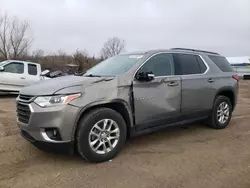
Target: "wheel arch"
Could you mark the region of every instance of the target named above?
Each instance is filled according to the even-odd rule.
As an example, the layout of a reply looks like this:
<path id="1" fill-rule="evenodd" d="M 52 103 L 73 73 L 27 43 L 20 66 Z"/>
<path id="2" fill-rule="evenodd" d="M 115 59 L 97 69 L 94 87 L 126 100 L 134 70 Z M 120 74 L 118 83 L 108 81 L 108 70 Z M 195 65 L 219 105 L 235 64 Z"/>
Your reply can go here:
<path id="1" fill-rule="evenodd" d="M 72 135 L 72 139 L 75 139 L 75 137 L 79 121 L 85 116 L 83 115 L 95 109 L 102 108 L 109 108 L 114 110 L 120 114 L 123 118 L 125 121 L 127 129 L 127 137 L 130 137 L 130 131 L 132 126 L 133 128 L 133 117 L 131 109 L 126 101 L 125 101 L 121 99 L 113 99 L 115 100 L 107 101 L 99 101 L 89 104 L 81 109 L 77 116 L 73 130 Z"/>
<path id="2" fill-rule="evenodd" d="M 228 97 L 232 105 L 233 109 L 233 111 L 236 105 L 236 96 L 234 90 L 234 88 L 229 86 L 225 86 L 225 87 L 220 88 L 217 92 L 214 99 L 215 102 L 216 97 L 220 95 L 222 95 Z"/>

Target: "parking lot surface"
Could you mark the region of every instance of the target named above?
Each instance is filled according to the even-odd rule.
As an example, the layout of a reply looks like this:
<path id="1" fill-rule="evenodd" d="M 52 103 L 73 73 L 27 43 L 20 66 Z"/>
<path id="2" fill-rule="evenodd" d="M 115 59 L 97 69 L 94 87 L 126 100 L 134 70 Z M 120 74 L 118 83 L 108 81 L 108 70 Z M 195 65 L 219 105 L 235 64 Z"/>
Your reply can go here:
<path id="1" fill-rule="evenodd" d="M 77 156 L 65 156 L 43 152 L 37 149 L 19 135 L 19 130 L 16 125 L 15 104 L 15 96 L 0 96 L 0 187 L 27 188 L 41 187 L 42 188 L 82 188 L 86 187 L 95 188 L 139 188 L 143 187 L 150 188 L 177 188 L 181 187 L 190 188 L 250 188 L 250 182 L 250 81 L 241 81 L 238 103 L 231 122 L 227 129 L 221 130 L 215 130 L 199 124 L 194 124 L 183 127 L 178 127 L 169 129 L 156 133 L 135 138 L 128 141 L 125 147 L 119 155 L 111 161 L 99 164 L 91 164 L 84 161 Z"/>

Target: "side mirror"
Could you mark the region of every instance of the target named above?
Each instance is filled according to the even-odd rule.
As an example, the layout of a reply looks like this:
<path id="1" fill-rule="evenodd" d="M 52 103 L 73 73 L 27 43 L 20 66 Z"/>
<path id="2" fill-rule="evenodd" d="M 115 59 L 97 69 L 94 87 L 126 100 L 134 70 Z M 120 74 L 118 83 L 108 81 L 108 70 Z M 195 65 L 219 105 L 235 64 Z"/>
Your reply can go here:
<path id="1" fill-rule="evenodd" d="M 151 72 L 140 72 L 142 73 L 138 73 L 136 76 L 136 79 L 140 81 L 147 81 L 145 82 L 153 80 L 155 77 L 155 75 Z"/>
<path id="2" fill-rule="evenodd" d="M 4 67 L 2 66 L 0 66 L 0 71 L 4 71 Z"/>

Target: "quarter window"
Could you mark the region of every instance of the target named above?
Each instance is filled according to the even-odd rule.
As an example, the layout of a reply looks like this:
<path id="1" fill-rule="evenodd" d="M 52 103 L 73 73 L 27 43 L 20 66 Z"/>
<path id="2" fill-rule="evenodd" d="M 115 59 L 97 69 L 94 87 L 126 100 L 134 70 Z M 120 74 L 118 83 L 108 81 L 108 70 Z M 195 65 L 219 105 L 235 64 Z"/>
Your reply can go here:
<path id="1" fill-rule="evenodd" d="M 152 73 L 156 76 L 163 76 L 174 75 L 175 71 L 174 64 L 174 62 L 172 54 L 162 53 L 163 54 L 159 54 L 152 57 L 141 67 L 138 73 L 147 72 Z"/>
<path id="2" fill-rule="evenodd" d="M 37 65 L 32 64 L 28 64 L 28 73 L 31 75 L 37 75 Z"/>
<path id="3" fill-rule="evenodd" d="M 14 62 L 10 63 L 5 66 L 4 67 L 4 72 L 14 73 L 19 74 L 23 74 L 24 72 L 24 64 L 22 63 L 17 62 Z"/>
<path id="4" fill-rule="evenodd" d="M 204 63 L 202 59 L 198 56 L 196 56 L 196 57 L 198 61 L 201 72 L 202 73 L 204 73 L 207 69 L 207 67 Z"/>
<path id="5" fill-rule="evenodd" d="M 209 55 L 208 57 L 219 67 L 221 71 L 226 72 L 232 72 L 234 71 L 230 64 L 225 57 L 219 56 L 215 56 Z"/>

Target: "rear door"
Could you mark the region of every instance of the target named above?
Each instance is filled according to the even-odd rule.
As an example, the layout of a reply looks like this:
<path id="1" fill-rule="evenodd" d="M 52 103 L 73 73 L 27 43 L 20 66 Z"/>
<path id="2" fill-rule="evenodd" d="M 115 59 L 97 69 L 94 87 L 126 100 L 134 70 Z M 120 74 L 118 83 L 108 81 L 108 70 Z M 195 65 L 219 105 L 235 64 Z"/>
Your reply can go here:
<path id="1" fill-rule="evenodd" d="M 152 127 L 161 125 L 175 121 L 180 114 L 181 90 L 181 80 L 180 76 L 175 76 L 175 67 L 173 58 L 172 54 L 166 53 L 161 53 L 153 56 L 146 61 L 137 72 L 136 74 L 148 72 L 152 72 L 155 76 L 153 80 L 146 82 L 145 80 L 144 82 L 134 79 L 133 84 L 134 103 L 135 113 L 135 120 L 137 125 L 137 129 L 144 129 Z"/>
<path id="2" fill-rule="evenodd" d="M 184 118 L 185 119 L 194 117 L 198 117 L 207 115 L 209 110 L 211 109 L 211 104 L 213 104 L 213 80 L 209 81 L 209 75 L 208 77 L 209 67 L 200 55 L 189 54 L 176 53 L 174 56 L 175 63 L 176 63 L 178 68 L 178 72 L 181 76 L 182 82 L 182 95 L 181 100 L 182 102 L 181 107 L 181 111 Z"/>
<path id="3" fill-rule="evenodd" d="M 38 65 L 33 63 L 28 63 L 27 66 L 27 74 L 25 83 L 27 84 L 31 84 L 40 80 L 40 73 L 38 67 Z"/>
<path id="4" fill-rule="evenodd" d="M 15 91 L 19 91 L 25 84 L 25 76 L 26 78 L 25 69 L 25 64 L 21 62 L 14 62 L 14 61 L 4 65 L 4 71 L 0 72 L 0 79 L 1 89 L 6 90 Z"/>

